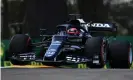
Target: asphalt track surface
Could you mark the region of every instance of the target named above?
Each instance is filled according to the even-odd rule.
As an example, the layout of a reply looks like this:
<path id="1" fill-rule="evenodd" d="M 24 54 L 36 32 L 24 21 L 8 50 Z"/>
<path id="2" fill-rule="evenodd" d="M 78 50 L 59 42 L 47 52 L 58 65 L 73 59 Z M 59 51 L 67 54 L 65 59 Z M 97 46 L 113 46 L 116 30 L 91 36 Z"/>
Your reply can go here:
<path id="1" fill-rule="evenodd" d="M 121 70 L 123 69 L 120 70 L 116 69 L 117 70 L 109 69 L 3 69 L 1 70 L 2 74 L 2 80 L 133 80 L 133 70 L 129 69 L 127 70 L 125 69 Z"/>

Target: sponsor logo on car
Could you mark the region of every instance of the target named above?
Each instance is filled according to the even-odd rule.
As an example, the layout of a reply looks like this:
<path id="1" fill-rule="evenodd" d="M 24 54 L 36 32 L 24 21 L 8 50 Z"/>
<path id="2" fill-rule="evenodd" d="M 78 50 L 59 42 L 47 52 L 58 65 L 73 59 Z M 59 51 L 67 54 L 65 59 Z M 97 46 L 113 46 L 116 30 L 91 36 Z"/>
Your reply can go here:
<path id="1" fill-rule="evenodd" d="M 48 51 L 46 54 L 47 57 L 50 57 L 54 55 L 56 53 L 53 51 Z"/>
<path id="2" fill-rule="evenodd" d="M 112 27 L 108 24 L 104 23 L 91 23 L 93 24 L 88 23 L 87 25 L 91 27 L 102 27 L 109 28 Z"/>

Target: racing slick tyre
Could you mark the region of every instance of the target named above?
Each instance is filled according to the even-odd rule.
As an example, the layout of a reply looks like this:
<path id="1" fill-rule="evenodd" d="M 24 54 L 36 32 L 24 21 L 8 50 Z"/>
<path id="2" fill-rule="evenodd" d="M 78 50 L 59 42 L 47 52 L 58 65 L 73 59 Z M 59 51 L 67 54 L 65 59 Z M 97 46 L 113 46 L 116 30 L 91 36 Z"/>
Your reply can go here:
<path id="1" fill-rule="evenodd" d="M 132 47 L 130 43 L 131 42 L 125 41 L 119 41 L 115 40 L 113 41 L 109 44 L 109 48 L 108 52 L 109 56 L 109 63 L 111 68 L 130 68 L 132 63 Z"/>
<path id="2" fill-rule="evenodd" d="M 32 52 L 31 42 L 31 38 L 27 35 L 22 34 L 18 34 L 14 36 L 13 36 L 10 42 L 9 47 L 9 51 L 8 55 L 9 53 L 8 57 L 10 57 L 17 54 L 24 53 Z M 18 61 L 14 59 L 10 59 L 11 63 L 15 65 L 24 65 L 28 64 L 28 62 Z"/>
<path id="3" fill-rule="evenodd" d="M 84 53 L 85 51 L 85 55 L 88 59 L 92 59 L 91 62 L 88 63 L 88 67 L 93 68 L 103 68 L 105 64 L 106 56 L 106 47 L 107 41 L 103 39 L 105 38 L 100 37 L 91 37 L 93 38 L 88 38 L 85 44 L 85 48 Z"/>

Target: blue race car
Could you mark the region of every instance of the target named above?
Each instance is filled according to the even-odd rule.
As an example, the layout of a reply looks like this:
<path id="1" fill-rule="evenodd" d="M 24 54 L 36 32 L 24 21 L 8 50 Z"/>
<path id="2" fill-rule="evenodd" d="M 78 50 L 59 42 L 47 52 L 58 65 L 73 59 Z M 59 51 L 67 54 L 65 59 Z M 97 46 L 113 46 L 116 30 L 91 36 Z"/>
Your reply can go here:
<path id="1" fill-rule="evenodd" d="M 27 62 L 33 61 L 37 61 L 41 62 L 46 65 L 58 66 L 65 65 L 74 64 L 85 63 L 91 68 L 102 68 L 108 61 L 112 69 L 113 68 L 130 68 L 130 67 L 132 63 L 132 47 L 130 42 L 126 41 L 121 41 L 115 40 L 115 36 L 114 37 L 114 41 L 113 39 L 110 43 L 107 37 L 96 35 L 94 35 L 94 33 L 98 33 L 100 31 L 109 31 L 113 33 L 115 33 L 117 32 L 117 28 L 115 24 L 109 23 L 101 23 L 91 22 L 87 23 L 82 19 L 73 19 L 75 20 L 70 20 L 68 23 L 59 25 L 57 26 L 57 30 L 56 34 L 52 35 L 44 35 L 42 41 L 36 43 L 32 43 L 30 36 L 23 34 L 17 34 L 14 36 L 12 38 L 10 42 L 8 53 L 6 57 L 14 64 L 18 65 L 22 64 L 21 65 L 27 64 Z M 40 52 L 38 56 L 34 50 L 35 47 L 40 47 Z"/>

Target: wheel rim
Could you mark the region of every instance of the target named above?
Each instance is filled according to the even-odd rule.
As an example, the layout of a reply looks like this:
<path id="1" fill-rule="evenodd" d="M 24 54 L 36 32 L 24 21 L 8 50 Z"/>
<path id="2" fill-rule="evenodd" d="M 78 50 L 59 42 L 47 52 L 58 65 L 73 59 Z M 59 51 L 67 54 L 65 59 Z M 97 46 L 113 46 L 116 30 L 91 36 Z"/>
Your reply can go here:
<path id="1" fill-rule="evenodd" d="M 106 57 L 106 53 L 105 49 L 104 40 L 102 41 L 101 52 L 101 56 L 102 64 L 105 65 Z"/>
<path id="2" fill-rule="evenodd" d="M 130 46 L 129 55 L 129 61 L 131 65 L 132 63 L 132 48 Z"/>

